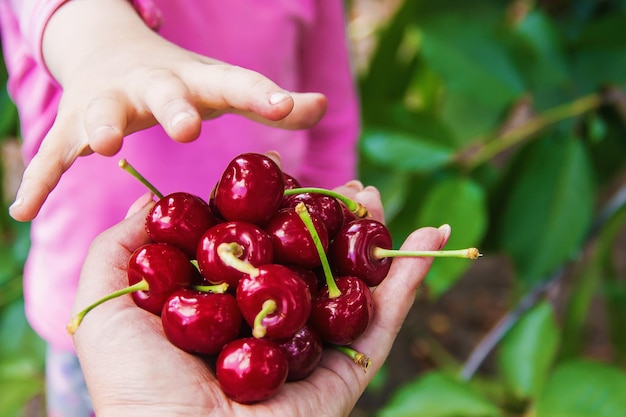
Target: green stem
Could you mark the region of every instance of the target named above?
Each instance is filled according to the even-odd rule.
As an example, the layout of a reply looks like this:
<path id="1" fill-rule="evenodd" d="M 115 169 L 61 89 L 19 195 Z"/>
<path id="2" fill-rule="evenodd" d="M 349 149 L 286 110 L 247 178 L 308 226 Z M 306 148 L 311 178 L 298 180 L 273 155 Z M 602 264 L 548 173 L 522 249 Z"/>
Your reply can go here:
<path id="1" fill-rule="evenodd" d="M 269 315 L 275 313 L 277 308 L 277 304 L 273 299 L 268 299 L 263 303 L 260 312 L 256 316 L 253 324 L 253 328 L 252 333 L 255 338 L 263 338 L 266 334 L 266 327 L 262 324 L 262 320 Z"/>
<path id="2" fill-rule="evenodd" d="M 295 208 L 296 211 L 308 230 L 312 238 L 321 261 L 329 294 L 329 298 L 333 299 L 340 296 L 341 292 L 337 286 L 331 271 L 330 265 L 319 236 L 308 211 L 304 203 L 298 203 Z"/>
<path id="3" fill-rule="evenodd" d="M 212 293 L 221 294 L 225 293 L 228 289 L 229 287 L 228 283 L 224 282 L 224 283 L 212 285 L 194 285 L 190 287 L 190 288 L 200 292 L 205 292 Z"/>
<path id="4" fill-rule="evenodd" d="M 138 180 L 150 190 L 156 197 L 160 199 L 164 197 L 162 193 L 159 191 L 142 175 L 129 163 L 125 159 L 121 159 L 118 164 L 120 168 L 124 169 L 125 171 L 129 173 Z"/>
<path id="5" fill-rule="evenodd" d="M 86 315 L 87 314 L 96 307 L 112 299 L 117 298 L 123 295 L 138 291 L 145 291 L 150 289 L 148 283 L 144 278 L 142 280 L 133 285 L 111 293 L 90 305 L 75 315 L 68 324 L 66 329 L 70 335 L 73 335 Z"/>
<path id="6" fill-rule="evenodd" d="M 471 248 L 456 250 L 421 251 L 403 251 L 376 247 L 373 251 L 373 256 L 378 259 L 390 257 L 436 257 L 455 258 L 476 259 L 483 255 L 475 248 Z"/>
<path id="7" fill-rule="evenodd" d="M 230 243 L 221 243 L 217 249 L 217 253 L 221 260 L 224 264 L 252 277 L 257 277 L 259 274 L 259 270 L 251 264 L 237 257 L 241 256 L 242 250 L 241 245 L 235 242 Z"/>
<path id="8" fill-rule="evenodd" d="M 371 360 L 368 356 L 353 349 L 347 346 L 333 345 L 331 347 L 336 350 L 346 355 L 353 360 L 353 362 L 359 366 L 365 371 L 371 366 Z"/>
<path id="9" fill-rule="evenodd" d="M 345 204 L 346 206 L 356 217 L 361 218 L 370 217 L 366 207 L 359 203 L 341 194 L 331 190 L 322 188 L 312 187 L 303 187 L 301 188 L 289 189 L 285 190 L 284 194 L 285 196 L 294 195 L 305 193 L 314 193 L 326 195 L 335 198 Z"/>
<path id="10" fill-rule="evenodd" d="M 535 116 L 531 118 L 525 123 L 494 138 L 484 145 L 471 157 L 465 163 L 469 169 L 473 169 L 492 159 L 497 155 L 523 142 L 547 127 L 560 121 L 565 120 L 583 114 L 599 107 L 604 102 L 599 94 L 592 94 L 580 98 L 571 102 L 555 107 Z"/>

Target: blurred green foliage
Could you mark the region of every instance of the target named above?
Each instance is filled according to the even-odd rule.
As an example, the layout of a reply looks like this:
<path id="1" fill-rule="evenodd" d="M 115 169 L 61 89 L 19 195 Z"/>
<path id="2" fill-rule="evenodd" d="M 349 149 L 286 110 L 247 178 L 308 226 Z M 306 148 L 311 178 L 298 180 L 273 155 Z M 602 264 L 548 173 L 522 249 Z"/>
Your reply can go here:
<path id="1" fill-rule="evenodd" d="M 420 375 L 395 391 L 386 405 L 371 414 L 383 416 L 573 416 L 625 416 L 626 408 L 622 394 L 626 378 L 621 368 L 625 362 L 626 278 L 615 253 L 615 242 L 624 225 L 625 201 L 622 190 L 626 158 L 626 5 L 621 1 L 443 1 L 433 2 L 404 1 L 393 18 L 377 35 L 378 46 L 360 83 L 365 131 L 360 142 L 362 180 L 380 188 L 392 233 L 398 244 L 415 228 L 449 223 L 453 230 L 448 248 L 477 246 L 487 253 L 509 258 L 516 285 L 509 316 L 511 327 L 503 331 L 494 348 L 496 375 L 468 372 L 468 362 L 451 370 L 448 366 Z M 601 363 L 585 357 L 585 323 L 593 313 L 590 301 L 597 296 L 604 306 L 613 360 Z M 435 262 L 424 289 L 432 301 L 449 291 L 470 266 L 469 262 Z M 563 276 L 560 270 L 576 264 L 572 293 L 561 319 L 546 294 L 548 283 Z M 534 301 L 521 310 L 515 307 L 530 294 Z"/>
<path id="2" fill-rule="evenodd" d="M 600 210 L 620 186 L 626 169 L 626 4 L 618 0 L 425 1 L 404 0 L 391 20 L 376 35 L 377 46 L 367 70 L 359 79 L 364 129 L 360 144 L 362 181 L 380 188 L 390 228 L 398 244 L 415 228 L 450 223 L 453 231 L 448 248 L 476 246 L 486 253 L 509 257 L 515 278 L 517 299 L 535 291 L 564 266 L 578 264 L 565 316 L 557 321 L 555 307 L 543 297 L 521 314 L 497 346 L 496 375 L 464 374 L 461 369 L 438 368 L 402 385 L 379 410 L 371 410 L 372 415 L 401 417 L 506 416 L 626 416 L 626 376 L 620 368 L 626 363 L 626 278 L 613 251 L 626 215 L 623 198 L 606 213 Z M 7 214 L 7 202 L 3 200 L 0 229 L 0 416 L 20 416 L 25 403 L 43 393 L 43 346 L 24 320 L 20 278 L 28 246 L 28 225 L 13 222 Z M 594 296 L 602 299 L 614 360 L 601 363 L 584 357 L 584 328 Z M 451 289 L 470 266 L 466 261 L 435 262 L 424 287 L 433 301 Z M 4 88 L 7 72 L 0 72 L 0 142 L 18 135 L 17 114 Z M 382 372 L 375 381 L 378 388 L 391 376 Z"/>
<path id="3" fill-rule="evenodd" d="M 25 317 L 22 293 L 22 273 L 29 246 L 29 225 L 13 221 L 8 214 L 8 204 L 4 180 L 5 170 L 0 161 L 0 194 L 1 198 L 0 228 L 0 415 L 8 417 L 22 416 L 26 407 L 31 410 L 30 416 L 45 416 L 42 399 L 44 392 L 44 356 L 45 348 L 42 341 L 29 326 Z M 9 141 L 17 141 L 19 126 L 16 109 L 10 99 L 6 90 L 7 75 L 4 62 L 0 61 L 0 146 L 4 146 Z"/>

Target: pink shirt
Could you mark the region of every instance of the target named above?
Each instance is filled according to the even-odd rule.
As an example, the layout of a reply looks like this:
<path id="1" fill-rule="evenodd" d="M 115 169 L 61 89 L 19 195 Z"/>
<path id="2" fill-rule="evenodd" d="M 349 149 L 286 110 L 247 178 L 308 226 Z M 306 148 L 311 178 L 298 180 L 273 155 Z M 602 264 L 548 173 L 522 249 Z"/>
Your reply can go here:
<path id="1" fill-rule="evenodd" d="M 147 22 L 160 14 L 163 21 L 158 33 L 177 44 L 199 53 L 261 72 L 285 88 L 294 91 L 319 91 L 328 96 L 328 112 L 319 125 L 306 131 L 286 131 L 267 127 L 229 114 L 204 123 L 200 139 L 190 144 L 178 144 L 169 139 L 159 126 L 128 136 L 119 155 L 111 158 L 96 155 L 80 158 L 63 177 L 32 224 L 31 233 L 32 243 L 24 274 L 24 290 L 27 317 L 35 330 L 48 342 L 60 348 L 72 349 L 72 343 L 65 330 L 69 317 L 81 266 L 91 241 L 99 233 L 122 219 L 131 203 L 146 191 L 144 187 L 116 166 L 120 158 L 126 158 L 165 194 L 176 191 L 188 191 L 207 198 L 227 162 L 239 153 L 276 150 L 282 155 L 284 170 L 299 178 L 304 185 L 334 187 L 356 177 L 356 143 L 359 125 L 357 96 L 352 76 L 341 0 L 271 0 L 187 1 L 155 0 L 153 8 L 146 0 L 134 2 L 142 5 L 142 15 Z M 8 89 L 20 112 L 25 161 L 30 161 L 55 117 L 60 90 L 43 65 L 41 54 L 41 38 L 46 22 L 64 0 L 0 0 L 0 26 L 6 62 L 10 76 Z"/>

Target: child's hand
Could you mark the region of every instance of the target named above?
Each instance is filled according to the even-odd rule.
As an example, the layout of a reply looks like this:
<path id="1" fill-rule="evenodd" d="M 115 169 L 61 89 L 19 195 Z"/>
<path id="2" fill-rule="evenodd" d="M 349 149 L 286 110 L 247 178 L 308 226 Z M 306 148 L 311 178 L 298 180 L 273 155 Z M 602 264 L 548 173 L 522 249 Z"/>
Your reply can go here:
<path id="1" fill-rule="evenodd" d="M 316 93 L 288 93 L 261 74 L 195 54 L 171 44 L 149 29 L 141 20 L 126 0 L 86 0 L 78 2 L 67 2 L 54 14 L 45 31 L 43 45 L 44 57 L 48 68 L 64 89 L 56 120 L 35 156 L 26 169 L 15 202 L 9 211 L 16 220 L 25 221 L 33 219 L 63 174 L 79 156 L 94 152 L 109 156 L 116 154 L 121 147 L 124 136 L 160 123 L 172 139 L 181 142 L 193 141 L 199 134 L 201 121 L 227 113 L 235 113 L 260 122 L 288 129 L 307 128 L 317 123 L 326 111 L 326 97 Z"/>

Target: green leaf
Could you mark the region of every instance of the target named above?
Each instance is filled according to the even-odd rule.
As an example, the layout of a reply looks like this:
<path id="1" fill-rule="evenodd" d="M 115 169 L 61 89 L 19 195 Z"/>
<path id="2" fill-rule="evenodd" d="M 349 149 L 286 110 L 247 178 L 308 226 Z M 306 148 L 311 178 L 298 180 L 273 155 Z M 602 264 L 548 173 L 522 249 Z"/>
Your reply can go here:
<path id="1" fill-rule="evenodd" d="M 468 385 L 442 373 L 432 372 L 421 377 L 403 386 L 396 391 L 389 402 L 380 411 L 377 417 L 482 417 L 499 416 L 500 412 L 496 406 L 482 397 Z"/>
<path id="2" fill-rule="evenodd" d="M 21 299 L 12 303 L 7 307 L 3 309 L 0 318 L 0 358 L 12 356 L 26 356 L 32 358 L 34 362 L 38 362 L 43 368 L 45 344 L 33 330 L 29 325 L 25 317 L 23 300 Z"/>
<path id="3" fill-rule="evenodd" d="M 597 362 L 582 360 L 563 363 L 556 369 L 536 403 L 535 417 L 622 417 L 626 415 L 626 374 L 616 368 Z"/>
<path id="4" fill-rule="evenodd" d="M 535 398 L 542 389 L 557 353 L 559 342 L 559 329 L 556 322 L 554 311 L 551 304 L 547 302 L 542 302 L 529 311 L 509 332 L 502 341 L 499 347 L 498 356 L 499 369 L 514 396 L 519 399 Z"/>
<path id="5" fill-rule="evenodd" d="M 36 396 L 42 394 L 44 385 L 42 380 L 36 381 L 19 379 L 17 380 L 0 380 L 0 392 L 3 392 L 0 396 L 0 414 L 4 417 L 20 417 L 24 415 L 23 411 L 25 404 Z"/>
<path id="6" fill-rule="evenodd" d="M 429 172 L 441 167 L 450 162 L 454 152 L 448 147 L 439 145 L 432 139 L 425 139 L 418 136 L 409 135 L 404 133 L 385 130 L 370 130 L 365 132 L 361 140 L 361 149 L 364 155 L 373 162 L 385 167 L 412 172 Z"/>
<path id="7" fill-rule="evenodd" d="M 529 145 L 511 167 L 510 176 L 506 178 L 505 186 L 508 190 L 508 196 L 498 205 L 503 210 L 498 234 L 501 247 L 510 254 L 520 278 L 527 283 L 537 282 L 545 278 L 559 266 L 572 259 L 578 250 L 587 231 L 593 214 L 594 196 L 593 175 L 585 150 L 580 141 L 570 137 L 545 137 Z"/>
<path id="8" fill-rule="evenodd" d="M 415 221 L 415 227 L 431 226 L 438 227 L 443 224 L 451 225 L 452 232 L 446 248 L 453 249 L 459 249 L 478 246 L 486 231 L 488 221 L 487 217 L 486 198 L 483 188 L 471 179 L 467 178 L 450 176 L 432 184 L 431 188 L 422 198 L 422 204 Z M 444 259 L 435 259 L 426 280 L 431 295 L 436 298 L 450 288 L 471 265 L 474 260 L 446 258 Z"/>

